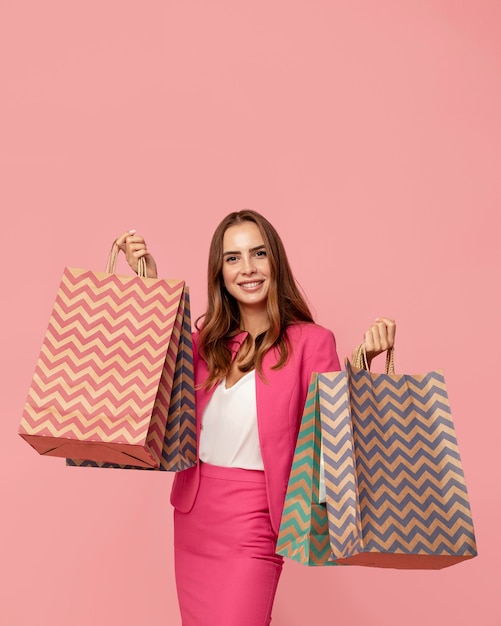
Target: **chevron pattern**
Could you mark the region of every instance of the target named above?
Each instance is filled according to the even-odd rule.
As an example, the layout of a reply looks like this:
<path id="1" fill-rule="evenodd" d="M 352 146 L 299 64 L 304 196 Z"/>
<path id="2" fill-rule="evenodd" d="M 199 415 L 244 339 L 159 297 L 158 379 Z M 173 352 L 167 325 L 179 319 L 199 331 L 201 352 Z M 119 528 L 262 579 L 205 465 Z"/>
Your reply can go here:
<path id="1" fill-rule="evenodd" d="M 312 375 L 299 433 L 285 501 L 277 543 L 276 552 L 306 565 L 337 565 L 332 560 L 329 542 L 327 512 L 326 505 L 319 502 L 319 482 L 321 437 L 319 419 L 319 408 L 316 375 Z"/>
<path id="2" fill-rule="evenodd" d="M 185 287 L 184 302 L 184 314 L 174 375 L 174 379 L 169 388 L 169 379 L 164 369 L 158 392 L 153 413 L 157 418 L 159 414 L 166 419 L 166 425 L 159 467 L 139 467 L 129 464 L 123 464 L 99 462 L 88 460 L 66 459 L 66 465 L 71 466 L 96 467 L 170 471 L 181 471 L 195 465 L 197 456 L 196 443 L 196 425 L 194 379 L 193 355 L 191 333 L 191 321 L 189 295 Z M 152 439 L 156 431 L 151 426 L 150 430 Z"/>
<path id="3" fill-rule="evenodd" d="M 66 268 L 64 272 L 24 410 L 19 431 L 20 435 L 42 454 L 149 467 L 159 467 L 164 452 L 167 411 L 162 409 L 162 400 L 170 396 L 183 328 L 184 282 L 134 277 Z"/>
<path id="4" fill-rule="evenodd" d="M 361 527 L 354 443 L 353 441 L 347 371 L 328 374 L 318 374 L 317 383 L 324 455 L 327 509 L 330 516 L 338 526 L 338 536 L 329 535 L 334 557 L 352 555 L 359 546 Z"/>
<path id="5" fill-rule="evenodd" d="M 440 568 L 476 556 L 476 545 L 468 498 L 443 375 L 439 370 L 420 376 L 371 373 L 354 367 L 347 360 L 346 371 L 318 375 L 318 382 L 324 451 L 330 545 L 337 563 L 401 568 Z"/>

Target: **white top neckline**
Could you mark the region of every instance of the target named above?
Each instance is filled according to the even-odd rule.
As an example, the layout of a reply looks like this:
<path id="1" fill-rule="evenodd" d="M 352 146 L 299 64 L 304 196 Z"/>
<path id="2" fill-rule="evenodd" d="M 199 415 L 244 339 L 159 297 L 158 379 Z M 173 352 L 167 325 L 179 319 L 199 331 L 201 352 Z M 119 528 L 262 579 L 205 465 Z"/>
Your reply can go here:
<path id="1" fill-rule="evenodd" d="M 223 390 L 224 392 L 228 392 L 235 388 L 240 383 L 249 376 L 255 373 L 255 370 L 251 370 L 238 379 L 234 384 L 229 387 L 227 387 L 227 381 L 226 377 L 222 379 L 222 384 Z"/>
<path id="2" fill-rule="evenodd" d="M 225 467 L 236 467 L 245 469 L 260 470 L 264 469 L 260 446 L 257 419 L 256 388 L 255 370 L 251 370 L 230 387 L 226 389 L 226 380 L 222 379 L 214 391 L 203 413 L 199 445 L 199 457 L 202 462 Z"/>

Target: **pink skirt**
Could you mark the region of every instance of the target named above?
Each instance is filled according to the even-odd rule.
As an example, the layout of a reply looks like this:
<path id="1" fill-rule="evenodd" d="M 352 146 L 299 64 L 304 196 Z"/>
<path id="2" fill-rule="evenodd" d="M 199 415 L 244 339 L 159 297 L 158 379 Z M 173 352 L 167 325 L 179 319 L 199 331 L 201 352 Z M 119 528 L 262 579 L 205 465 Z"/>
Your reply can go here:
<path id="1" fill-rule="evenodd" d="M 265 626 L 270 623 L 272 606 L 284 559 L 275 553 L 277 536 L 271 525 L 268 507 L 264 472 L 202 464 L 200 488 L 193 508 L 189 513 L 174 512 L 175 566 L 177 590 L 183 626 Z"/>

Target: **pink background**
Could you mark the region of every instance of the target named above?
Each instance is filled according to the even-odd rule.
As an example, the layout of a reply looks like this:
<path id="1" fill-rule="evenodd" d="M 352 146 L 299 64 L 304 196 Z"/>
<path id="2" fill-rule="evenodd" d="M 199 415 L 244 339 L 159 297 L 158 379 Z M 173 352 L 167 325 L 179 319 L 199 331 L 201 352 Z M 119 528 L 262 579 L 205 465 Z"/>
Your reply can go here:
<path id="1" fill-rule="evenodd" d="M 66 468 L 62 459 L 42 458 L 15 434 L 62 270 L 65 265 L 103 270 L 111 241 L 125 229 L 135 228 L 144 235 L 164 277 L 185 277 L 191 288 L 194 314 L 203 312 L 205 271 L 209 238 L 217 222 L 230 210 L 252 207 L 268 216 L 282 235 L 296 274 L 314 307 L 318 321 L 336 332 L 340 356 L 345 358 L 375 316 L 388 314 L 398 320 L 397 370 L 413 373 L 441 367 L 445 371 L 474 516 L 480 557 L 438 572 L 409 572 L 348 568 L 312 569 L 288 561 L 277 597 L 273 625 L 340 624 L 346 626 L 501 625 L 500 529 L 499 288 L 499 212 L 501 193 L 501 8 L 497 0 L 266 1 L 131 1 L 3 0 L 0 5 L 0 201 L 3 218 L 3 268 L 1 385 L 2 389 L 1 451 L 0 622 L 2 626 L 179 624 L 173 575 L 171 509 L 168 502 L 171 474 Z"/>

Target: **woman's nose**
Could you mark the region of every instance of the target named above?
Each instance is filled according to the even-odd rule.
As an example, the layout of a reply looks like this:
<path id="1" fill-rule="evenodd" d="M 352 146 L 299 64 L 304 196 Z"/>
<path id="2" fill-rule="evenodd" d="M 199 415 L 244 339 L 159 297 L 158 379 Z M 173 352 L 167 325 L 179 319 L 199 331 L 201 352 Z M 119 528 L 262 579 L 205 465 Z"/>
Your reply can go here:
<path id="1" fill-rule="evenodd" d="M 254 273 L 255 271 L 255 265 L 252 257 L 245 258 L 245 256 L 243 260 L 242 272 L 247 273 Z"/>

